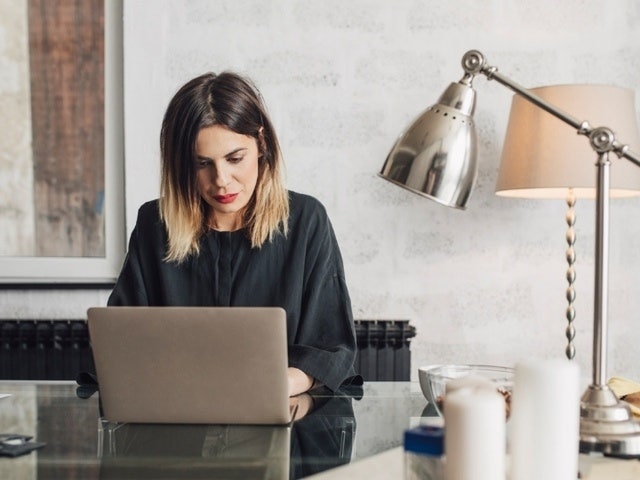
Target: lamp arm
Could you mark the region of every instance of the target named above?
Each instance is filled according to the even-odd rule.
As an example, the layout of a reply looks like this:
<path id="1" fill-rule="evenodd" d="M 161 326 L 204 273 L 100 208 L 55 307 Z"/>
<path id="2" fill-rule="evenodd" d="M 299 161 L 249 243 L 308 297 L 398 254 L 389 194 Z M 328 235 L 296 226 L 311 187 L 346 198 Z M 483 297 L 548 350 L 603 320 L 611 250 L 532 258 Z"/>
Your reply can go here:
<path id="1" fill-rule="evenodd" d="M 617 141 L 612 131 L 606 127 L 592 128 L 587 120 L 580 120 L 543 99 L 521 85 L 502 74 L 498 71 L 497 67 L 488 65 L 483 54 L 476 50 L 470 50 L 463 55 L 462 65 L 466 74 L 464 82 L 469 84 L 474 75 L 483 74 L 490 80 L 496 81 L 572 127 L 580 134 L 588 137 L 592 147 L 597 153 L 613 152 L 620 158 L 625 158 L 640 167 L 640 156 L 630 151 L 628 145 L 622 144 Z"/>

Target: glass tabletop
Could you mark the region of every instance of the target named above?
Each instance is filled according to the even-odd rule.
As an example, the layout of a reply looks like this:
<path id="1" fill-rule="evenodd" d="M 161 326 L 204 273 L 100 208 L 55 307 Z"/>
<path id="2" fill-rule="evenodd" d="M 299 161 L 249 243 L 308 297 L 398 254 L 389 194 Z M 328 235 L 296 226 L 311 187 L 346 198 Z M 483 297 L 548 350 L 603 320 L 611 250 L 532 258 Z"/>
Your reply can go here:
<path id="1" fill-rule="evenodd" d="M 35 441 L 47 443 L 44 447 L 17 458 L 0 457 L 0 478 L 78 478 L 87 479 L 164 478 L 297 479 L 371 456 L 402 444 L 403 432 L 421 417 L 434 415 L 416 382 L 367 382 L 363 387 L 341 391 L 336 394 L 322 390 L 300 399 L 305 405 L 302 416 L 287 426 L 125 424 L 115 424 L 101 420 L 99 416 L 99 394 L 79 388 L 74 382 L 6 382 L 0 382 L 0 394 L 9 395 L 0 399 L 0 434 L 14 433 L 32 436 Z"/>

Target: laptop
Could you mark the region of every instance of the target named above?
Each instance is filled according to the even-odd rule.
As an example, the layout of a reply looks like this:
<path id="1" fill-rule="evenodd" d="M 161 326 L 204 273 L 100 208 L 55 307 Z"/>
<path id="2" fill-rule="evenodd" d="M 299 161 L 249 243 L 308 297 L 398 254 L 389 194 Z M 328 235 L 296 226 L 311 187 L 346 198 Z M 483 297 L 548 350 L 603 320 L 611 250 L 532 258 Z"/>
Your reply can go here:
<path id="1" fill-rule="evenodd" d="M 288 397 L 286 312 L 280 307 L 97 307 L 88 309 L 88 328 L 98 381 L 103 418 L 109 421 L 123 423 L 223 424 L 246 424 L 281 425 L 291 422 L 292 416 Z"/>

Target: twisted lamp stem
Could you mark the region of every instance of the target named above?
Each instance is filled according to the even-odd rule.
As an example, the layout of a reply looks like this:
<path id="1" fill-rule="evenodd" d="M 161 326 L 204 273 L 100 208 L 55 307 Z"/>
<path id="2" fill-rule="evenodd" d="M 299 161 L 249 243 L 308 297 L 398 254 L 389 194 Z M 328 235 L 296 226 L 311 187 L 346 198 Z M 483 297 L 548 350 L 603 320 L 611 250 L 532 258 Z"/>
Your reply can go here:
<path id="1" fill-rule="evenodd" d="M 566 221 L 568 228 L 566 234 L 566 240 L 568 247 L 566 251 L 566 259 L 568 266 L 566 274 L 568 285 L 566 292 L 566 298 L 568 303 L 566 311 L 567 326 L 565 332 L 568 343 L 565 352 L 568 359 L 571 360 L 575 357 L 576 351 L 574 340 L 576 332 L 574 324 L 575 316 L 574 300 L 576 295 L 574 285 L 576 275 L 574 267 L 576 258 L 574 245 L 576 238 L 575 228 L 574 227 L 576 218 L 575 209 L 576 197 L 573 189 L 570 188 L 567 194 L 566 201 L 568 209 L 566 215 Z"/>

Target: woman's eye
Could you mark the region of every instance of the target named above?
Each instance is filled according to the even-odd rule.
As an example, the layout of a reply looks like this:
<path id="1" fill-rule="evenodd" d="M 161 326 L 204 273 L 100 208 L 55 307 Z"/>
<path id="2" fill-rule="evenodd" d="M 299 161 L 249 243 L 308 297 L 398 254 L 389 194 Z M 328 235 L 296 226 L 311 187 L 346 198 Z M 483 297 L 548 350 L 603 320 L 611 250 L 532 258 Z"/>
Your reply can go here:
<path id="1" fill-rule="evenodd" d="M 228 160 L 231 163 L 238 163 L 243 160 L 244 157 L 229 157 Z"/>

